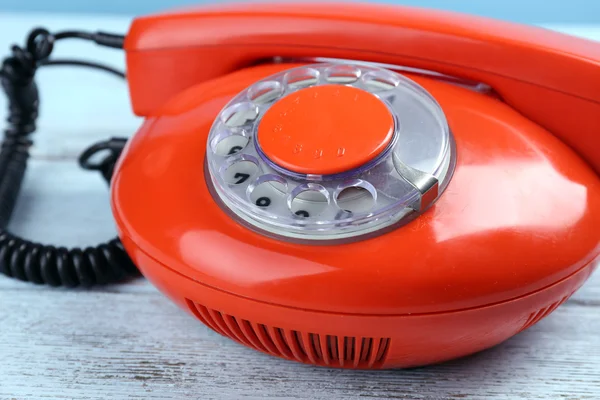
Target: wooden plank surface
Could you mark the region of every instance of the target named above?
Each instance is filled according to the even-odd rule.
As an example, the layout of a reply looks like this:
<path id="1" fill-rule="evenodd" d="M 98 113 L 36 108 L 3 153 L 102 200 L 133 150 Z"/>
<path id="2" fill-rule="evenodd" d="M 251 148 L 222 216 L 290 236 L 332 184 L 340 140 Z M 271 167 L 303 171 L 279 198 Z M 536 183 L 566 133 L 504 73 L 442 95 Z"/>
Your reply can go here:
<path id="1" fill-rule="evenodd" d="M 600 278 L 597 273 L 574 297 L 541 323 L 491 350 L 440 365 L 410 370 L 366 372 L 337 370 L 307 366 L 281 360 L 255 352 L 216 334 L 173 305 L 142 278 L 126 284 L 84 290 L 55 289 L 28 284 L 0 277 L 0 399 L 380 399 L 600 399 Z M 108 204 L 108 191 L 100 176 L 78 169 L 75 159 L 83 148 L 97 140 L 113 136 L 129 136 L 141 122 L 130 114 L 125 84 L 109 75 L 73 68 L 41 70 L 39 82 L 42 95 L 42 110 L 33 157 L 12 226 L 14 231 L 29 238 L 62 245 L 85 245 L 107 239 L 115 233 Z M 5 52 L 10 42 L 21 41 L 30 27 L 42 24 L 54 29 L 81 28 L 125 32 L 128 22 L 127 18 L 78 16 L 22 15 L 1 14 L 0 19 L 0 53 Z M 57 47 L 59 55 L 101 59 L 114 65 L 123 65 L 121 53 L 74 42 Z M 600 27 L 553 26 L 563 31 L 600 40 Z M 5 104 L 3 97 L 0 101 L 0 117 L 5 118 Z"/>

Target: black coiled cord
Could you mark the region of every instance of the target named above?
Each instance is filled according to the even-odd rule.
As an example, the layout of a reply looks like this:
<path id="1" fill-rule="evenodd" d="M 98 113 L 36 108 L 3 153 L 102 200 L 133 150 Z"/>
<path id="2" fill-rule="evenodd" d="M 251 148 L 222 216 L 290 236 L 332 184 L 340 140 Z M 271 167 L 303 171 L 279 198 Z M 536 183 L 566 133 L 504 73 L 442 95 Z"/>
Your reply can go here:
<path id="1" fill-rule="evenodd" d="M 25 48 L 13 45 L 12 55 L 5 59 L 0 70 L 1 83 L 9 101 L 8 127 L 4 132 L 4 137 L 0 149 L 0 272 L 10 277 L 39 284 L 70 287 L 112 283 L 139 275 L 139 271 L 128 256 L 120 240 L 116 238 L 95 247 L 70 249 L 37 243 L 18 237 L 7 230 L 22 184 L 32 143 L 31 134 L 35 131 L 39 105 L 38 91 L 33 77 L 40 66 L 53 65 L 75 65 L 96 68 L 124 77 L 122 72 L 101 64 L 75 60 L 50 60 L 49 58 L 56 40 L 75 38 L 93 41 L 97 44 L 114 48 L 123 48 L 124 37 L 119 35 L 70 31 L 53 34 L 39 27 L 29 34 Z M 108 182 L 111 178 L 114 166 L 127 139 L 112 139 L 91 147 L 82 154 L 79 161 L 83 168 L 99 171 Z M 109 154 L 99 163 L 93 164 L 89 161 L 96 153 L 107 150 Z"/>

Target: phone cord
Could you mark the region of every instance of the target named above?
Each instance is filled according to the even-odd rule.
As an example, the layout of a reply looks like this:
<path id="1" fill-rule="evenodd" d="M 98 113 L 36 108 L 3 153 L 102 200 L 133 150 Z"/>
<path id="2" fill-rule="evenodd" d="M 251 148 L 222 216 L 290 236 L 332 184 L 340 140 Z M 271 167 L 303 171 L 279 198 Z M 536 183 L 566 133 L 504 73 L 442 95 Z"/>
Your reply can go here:
<path id="1" fill-rule="evenodd" d="M 68 31 L 52 34 L 44 28 L 36 28 L 29 35 L 24 49 L 16 45 L 12 46 L 12 55 L 4 60 L 0 70 L 0 79 L 9 102 L 8 127 L 4 132 L 4 137 L 0 149 L 0 272 L 10 277 L 38 284 L 71 287 L 113 283 L 141 274 L 127 254 L 120 240 L 116 238 L 93 247 L 67 249 L 39 243 L 22 238 L 10 232 L 8 227 L 21 187 L 30 154 L 29 150 L 32 145 L 31 135 L 35 131 L 39 105 L 38 89 L 33 77 L 40 66 L 71 65 L 91 67 L 125 77 L 123 73 L 105 65 L 77 60 L 50 60 L 49 58 L 56 40 L 74 38 L 92 41 L 100 45 L 115 48 L 123 48 L 124 36 L 99 32 L 95 33 Z M 114 138 L 89 147 L 80 157 L 79 162 L 84 169 L 98 170 L 109 184 L 116 163 L 127 139 Z M 100 163 L 92 164 L 89 160 L 99 152 L 110 152 Z"/>

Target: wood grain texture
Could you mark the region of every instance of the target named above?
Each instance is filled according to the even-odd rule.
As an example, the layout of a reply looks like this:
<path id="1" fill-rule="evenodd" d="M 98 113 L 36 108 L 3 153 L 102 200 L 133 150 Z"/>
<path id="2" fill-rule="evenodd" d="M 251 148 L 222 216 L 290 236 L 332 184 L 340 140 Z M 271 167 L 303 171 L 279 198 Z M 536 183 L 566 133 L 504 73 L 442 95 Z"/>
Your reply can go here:
<path id="1" fill-rule="evenodd" d="M 339 370 L 307 366 L 274 358 L 243 347 L 209 330 L 161 295 L 144 279 L 87 290 L 54 289 L 0 277 L 0 399 L 328 399 L 600 399 L 600 274 L 596 273 L 574 297 L 537 325 L 493 349 L 459 360 L 419 369 L 375 372 Z M 48 243 L 72 246 L 92 244 L 112 237 L 115 233 L 108 203 L 108 190 L 100 176 L 78 169 L 75 159 L 81 150 L 95 141 L 112 136 L 129 136 L 141 122 L 129 113 L 126 86 L 110 76 L 74 68 L 62 68 L 40 72 L 42 111 L 33 156 L 11 228 L 21 235 Z M 22 40 L 28 29 L 39 24 L 54 28 L 80 28 L 125 31 L 128 22 L 126 18 L 2 14 L 0 18 L 0 52 L 4 52 L 10 42 Z M 75 55 L 90 59 L 102 59 L 114 65 L 122 65 L 121 54 L 75 42 L 56 48 L 64 56 Z M 600 28 L 558 27 L 565 32 L 600 39 Z M 5 119 L 5 101 L 0 97 L 0 118 Z"/>

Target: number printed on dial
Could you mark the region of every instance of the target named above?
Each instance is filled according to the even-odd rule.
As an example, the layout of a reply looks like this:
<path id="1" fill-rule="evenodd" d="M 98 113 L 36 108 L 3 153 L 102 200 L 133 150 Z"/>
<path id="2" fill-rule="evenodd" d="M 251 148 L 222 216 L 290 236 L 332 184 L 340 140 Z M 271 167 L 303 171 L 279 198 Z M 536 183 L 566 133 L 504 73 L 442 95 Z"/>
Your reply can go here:
<path id="1" fill-rule="evenodd" d="M 236 162 L 235 162 L 226 169 L 223 176 L 226 182 L 229 184 L 237 185 L 247 183 L 249 179 L 255 175 L 258 171 L 258 166 L 252 161 L 241 160 Z"/>

